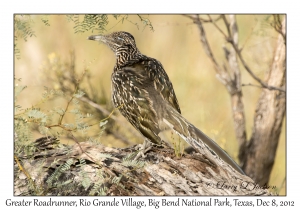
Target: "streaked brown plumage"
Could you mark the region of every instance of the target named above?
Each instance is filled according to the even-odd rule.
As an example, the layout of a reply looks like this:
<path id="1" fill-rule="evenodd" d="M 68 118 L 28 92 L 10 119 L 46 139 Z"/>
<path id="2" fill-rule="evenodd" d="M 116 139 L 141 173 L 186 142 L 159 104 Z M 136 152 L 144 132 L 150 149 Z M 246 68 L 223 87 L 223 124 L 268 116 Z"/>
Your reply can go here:
<path id="1" fill-rule="evenodd" d="M 118 107 L 123 116 L 139 131 L 143 134 L 146 139 L 156 144 L 161 144 L 161 140 L 158 135 L 164 128 L 166 124 L 177 133 L 193 147 L 200 146 L 199 142 L 203 142 L 209 147 L 225 161 L 238 171 L 243 173 L 239 166 L 212 140 L 185 119 L 181 114 L 180 108 L 171 82 L 161 63 L 155 59 L 146 56 L 141 53 L 136 46 L 134 38 L 130 33 L 121 31 L 112 33 L 107 35 L 93 35 L 88 37 L 89 40 L 94 40 L 103 42 L 116 54 L 116 63 L 112 75 L 112 100 L 115 107 Z"/>

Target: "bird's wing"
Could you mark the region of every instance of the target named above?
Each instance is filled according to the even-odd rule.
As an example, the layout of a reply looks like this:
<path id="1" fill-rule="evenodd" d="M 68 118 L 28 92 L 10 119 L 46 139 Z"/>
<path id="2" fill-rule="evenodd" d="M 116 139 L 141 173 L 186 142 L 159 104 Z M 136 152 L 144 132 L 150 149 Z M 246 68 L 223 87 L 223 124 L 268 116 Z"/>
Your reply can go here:
<path id="1" fill-rule="evenodd" d="M 162 119 L 161 115 L 164 113 L 165 106 L 164 104 L 166 103 L 173 107 L 177 112 L 181 112 L 172 84 L 169 78 L 160 62 L 151 58 L 145 57 L 139 61 L 123 67 L 113 73 L 112 78 L 115 90 L 113 90 L 113 99 L 115 106 L 119 107 L 122 103 L 126 105 L 119 108 L 119 109 L 132 125 L 138 129 L 144 136 L 154 143 L 160 144 L 160 138 L 158 135 L 161 130 L 159 127 Z"/>
<path id="2" fill-rule="evenodd" d="M 181 113 L 180 107 L 174 91 L 173 86 L 169 78 L 162 65 L 158 60 L 151 58 L 147 58 L 140 63 L 145 67 L 146 71 L 146 73 L 148 73 L 149 78 L 154 81 L 154 85 L 155 89 L 159 92 L 166 102 L 167 102 L 180 113 Z"/>
<path id="3" fill-rule="evenodd" d="M 153 98 L 158 93 L 152 93 L 153 87 L 153 83 L 145 73 L 143 69 L 137 66 L 122 67 L 121 71 L 117 71 L 112 74 L 113 90 L 113 94 L 112 98 L 115 106 L 118 107 L 123 116 L 143 135 L 152 142 L 156 144 L 160 144 L 161 140 L 158 135 L 160 131 L 159 127 L 159 123 L 158 116 L 156 110 L 153 106 Z"/>

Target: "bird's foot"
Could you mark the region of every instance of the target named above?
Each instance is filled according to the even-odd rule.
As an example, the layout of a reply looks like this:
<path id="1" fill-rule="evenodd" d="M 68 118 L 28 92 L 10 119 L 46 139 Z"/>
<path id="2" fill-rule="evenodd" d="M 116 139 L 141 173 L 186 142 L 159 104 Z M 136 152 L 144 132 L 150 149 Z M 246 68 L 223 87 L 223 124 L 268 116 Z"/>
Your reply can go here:
<path id="1" fill-rule="evenodd" d="M 152 149 L 152 143 L 146 140 L 145 140 L 143 144 L 140 144 L 135 147 L 136 150 L 140 150 L 139 151 L 135 158 L 133 159 L 135 160 L 139 159 L 141 157 L 145 158 L 146 156 L 145 154 L 150 150 Z"/>

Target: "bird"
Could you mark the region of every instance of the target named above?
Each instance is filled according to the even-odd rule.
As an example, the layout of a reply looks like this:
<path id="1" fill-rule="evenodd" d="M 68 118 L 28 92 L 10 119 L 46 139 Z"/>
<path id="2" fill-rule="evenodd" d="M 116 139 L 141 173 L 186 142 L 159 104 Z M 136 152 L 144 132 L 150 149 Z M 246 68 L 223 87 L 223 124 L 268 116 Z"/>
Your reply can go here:
<path id="1" fill-rule="evenodd" d="M 116 62 L 111 76 L 112 96 L 112 100 L 113 104 L 132 125 L 137 130 L 145 137 L 145 141 L 142 147 L 143 153 L 149 150 L 149 142 L 155 145 L 161 145 L 162 141 L 159 135 L 167 126 L 173 130 L 189 144 L 194 148 L 201 147 L 201 142 L 203 142 L 210 152 L 219 157 L 230 165 L 236 170 L 242 174 L 244 173 L 237 163 L 215 142 L 181 115 L 181 111 L 172 83 L 162 65 L 158 60 L 147 56 L 141 53 L 137 47 L 134 37 L 130 33 L 123 31 L 117 31 L 109 34 L 91 35 L 86 39 L 101 42 L 108 46 L 114 53 L 116 58 Z"/>

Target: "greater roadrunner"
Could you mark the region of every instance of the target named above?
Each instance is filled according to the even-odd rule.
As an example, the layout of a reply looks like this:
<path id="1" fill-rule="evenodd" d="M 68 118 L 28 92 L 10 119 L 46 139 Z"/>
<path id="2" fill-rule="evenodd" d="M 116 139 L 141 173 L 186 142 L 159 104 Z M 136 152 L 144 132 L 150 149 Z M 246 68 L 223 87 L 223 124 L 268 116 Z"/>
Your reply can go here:
<path id="1" fill-rule="evenodd" d="M 136 46 L 134 37 L 129 32 L 114 32 L 107 35 L 94 35 L 87 37 L 90 40 L 100 41 L 104 43 L 115 53 L 116 59 L 116 63 L 112 75 L 112 100 L 115 107 L 118 107 L 124 117 L 149 141 L 155 144 L 161 144 L 161 139 L 158 134 L 164 130 L 166 124 L 184 139 L 188 143 L 195 148 L 203 147 L 198 143 L 203 142 L 214 152 L 221 158 L 242 174 L 244 173 L 231 157 L 212 140 L 184 118 L 181 114 L 180 108 L 171 82 L 161 63 L 157 60 L 146 56 L 141 53 Z"/>

